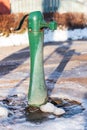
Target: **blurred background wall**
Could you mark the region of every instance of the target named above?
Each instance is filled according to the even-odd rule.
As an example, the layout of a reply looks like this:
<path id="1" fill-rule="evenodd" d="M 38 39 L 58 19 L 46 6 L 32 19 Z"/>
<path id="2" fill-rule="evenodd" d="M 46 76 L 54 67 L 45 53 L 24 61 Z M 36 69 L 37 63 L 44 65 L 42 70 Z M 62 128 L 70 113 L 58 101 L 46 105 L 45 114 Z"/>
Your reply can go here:
<path id="1" fill-rule="evenodd" d="M 34 11 L 39 10 L 43 12 L 56 12 L 54 11 L 62 13 L 67 12 L 77 12 L 86 13 L 87 11 L 87 0 L 10 0 L 11 6 L 11 13 L 22 12 L 30 12 Z"/>

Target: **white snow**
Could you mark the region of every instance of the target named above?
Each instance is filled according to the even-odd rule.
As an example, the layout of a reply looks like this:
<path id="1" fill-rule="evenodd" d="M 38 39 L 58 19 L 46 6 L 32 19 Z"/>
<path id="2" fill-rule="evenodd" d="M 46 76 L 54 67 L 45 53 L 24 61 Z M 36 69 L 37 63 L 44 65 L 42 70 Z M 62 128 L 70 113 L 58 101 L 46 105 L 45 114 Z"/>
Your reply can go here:
<path id="1" fill-rule="evenodd" d="M 41 111 L 46 112 L 53 113 L 54 109 L 55 106 L 51 103 L 47 102 L 49 103 L 44 104 L 46 105 L 41 105 L 40 108 Z"/>
<path id="2" fill-rule="evenodd" d="M 0 106 L 0 119 L 5 118 L 9 117 L 8 116 L 8 112 L 9 113 L 7 108 Z"/>
<path id="3" fill-rule="evenodd" d="M 30 43 L 28 41 L 28 33 L 26 32 L 22 34 L 13 34 L 13 33 L 8 36 L 9 37 L 1 36 L 0 39 L 0 46 L 15 46 L 24 44 L 28 43 L 26 44 Z"/>
<path id="4" fill-rule="evenodd" d="M 79 29 L 69 30 L 65 29 L 67 30 L 62 30 L 58 29 L 54 31 L 48 30 L 48 29 L 44 31 L 44 40 L 45 44 L 47 42 L 51 42 L 55 41 L 53 42 L 65 41 L 69 39 L 74 40 L 76 40 L 87 39 L 87 28 L 82 28 L 84 29 Z M 3 36 L 0 36 L 0 46 L 14 46 L 18 45 L 29 44 L 28 36 L 28 32 L 26 31 L 25 33 L 21 34 L 11 34 L 7 37 Z"/>
<path id="5" fill-rule="evenodd" d="M 58 115 L 63 115 L 65 113 L 64 109 L 55 107 L 55 110 L 54 108 L 53 114 Z"/>
<path id="6" fill-rule="evenodd" d="M 40 110 L 44 112 L 53 113 L 55 115 L 61 115 L 65 113 L 65 112 L 62 108 L 58 108 L 51 103 L 49 102 L 47 102 L 47 103 L 41 106 L 40 105 Z"/>
<path id="7" fill-rule="evenodd" d="M 67 30 L 62 30 L 58 29 L 54 31 L 48 30 L 50 31 L 46 30 L 45 29 L 44 42 L 46 42 L 57 41 L 55 42 L 60 41 L 65 41 L 69 39 L 74 40 L 76 40 L 87 39 L 87 28 L 83 28 L 85 29 L 81 29 Z"/>
<path id="8" fill-rule="evenodd" d="M 57 30 L 53 31 L 49 30 L 45 30 L 45 31 L 44 35 L 45 33 L 44 38 L 44 42 L 48 42 L 57 41 L 66 41 L 68 37 L 68 31 L 66 30 L 62 31 L 64 30 Z"/>

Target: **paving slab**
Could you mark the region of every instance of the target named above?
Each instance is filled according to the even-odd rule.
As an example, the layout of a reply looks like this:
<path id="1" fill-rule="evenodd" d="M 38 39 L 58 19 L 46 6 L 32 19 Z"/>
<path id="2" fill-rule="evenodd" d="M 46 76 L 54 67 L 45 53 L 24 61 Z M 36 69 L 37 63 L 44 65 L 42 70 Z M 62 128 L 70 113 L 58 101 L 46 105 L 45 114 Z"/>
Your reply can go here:
<path id="1" fill-rule="evenodd" d="M 0 130 L 32 130 L 49 130 L 47 129 L 54 130 L 87 130 L 87 41 L 67 41 L 65 42 L 53 42 L 44 44 L 44 59 L 43 59 L 45 75 L 45 79 L 49 97 L 54 98 L 62 99 L 63 101 L 72 102 L 72 101 L 75 103 L 73 107 L 69 106 L 65 109 L 67 114 L 64 116 L 59 117 L 55 117 L 54 115 L 49 116 L 49 120 L 45 119 L 44 121 L 38 122 L 33 122 L 26 118 L 21 112 L 24 112 L 24 107 L 27 103 L 27 96 L 29 87 L 30 71 L 30 53 L 29 46 L 25 45 L 8 47 L 1 47 L 0 50 L 0 105 L 3 105 L 2 104 L 10 110 L 10 115 L 7 120 L 1 121 L 0 122 Z M 7 104 L 8 99 L 8 97 L 10 101 L 10 105 Z M 11 116 L 12 114 L 16 116 Z"/>

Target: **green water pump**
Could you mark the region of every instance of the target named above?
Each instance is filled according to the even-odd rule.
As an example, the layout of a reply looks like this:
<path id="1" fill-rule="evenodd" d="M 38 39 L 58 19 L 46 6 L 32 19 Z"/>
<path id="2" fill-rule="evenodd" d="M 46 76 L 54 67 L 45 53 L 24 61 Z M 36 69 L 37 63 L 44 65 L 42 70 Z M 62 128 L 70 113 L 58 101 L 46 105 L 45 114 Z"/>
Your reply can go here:
<path id="1" fill-rule="evenodd" d="M 49 22 L 51 23 L 46 23 L 44 20 L 43 16 L 40 11 L 37 11 L 30 13 L 28 19 L 28 32 L 30 48 L 30 82 L 28 96 L 28 103 L 30 106 L 34 106 L 38 107 L 43 104 L 47 101 L 47 90 L 45 82 L 44 70 L 43 63 L 43 47 L 44 33 L 43 28 L 46 27 L 52 30 L 55 30 L 57 27 L 57 23 L 55 21 Z"/>

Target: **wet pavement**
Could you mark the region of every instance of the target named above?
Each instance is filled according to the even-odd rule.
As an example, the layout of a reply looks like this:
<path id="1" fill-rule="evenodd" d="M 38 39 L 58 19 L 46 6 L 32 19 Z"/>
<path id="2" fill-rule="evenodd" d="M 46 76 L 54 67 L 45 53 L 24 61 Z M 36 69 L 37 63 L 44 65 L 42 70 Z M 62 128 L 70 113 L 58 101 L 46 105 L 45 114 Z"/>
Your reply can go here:
<path id="1" fill-rule="evenodd" d="M 64 109 L 66 113 L 64 115 L 58 116 L 60 117 L 47 113 L 43 113 L 39 111 L 38 110 L 33 113 L 29 113 L 27 107 L 28 107 L 27 100 L 28 89 L 29 85 L 30 67 L 30 53 L 29 48 L 27 45 L 8 47 L 1 47 L 0 50 L 0 106 L 7 108 L 9 114 L 7 115 L 9 116 L 4 119 L 0 119 L 0 130 L 42 130 L 49 130 L 47 129 L 54 130 L 87 130 L 87 41 L 69 41 L 65 42 L 53 42 L 44 44 L 44 67 L 46 83 L 49 97 L 55 102 L 58 106 L 59 107 Z"/>

